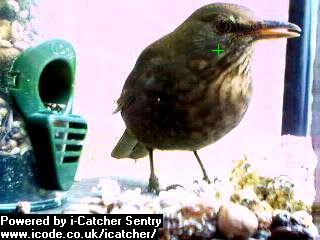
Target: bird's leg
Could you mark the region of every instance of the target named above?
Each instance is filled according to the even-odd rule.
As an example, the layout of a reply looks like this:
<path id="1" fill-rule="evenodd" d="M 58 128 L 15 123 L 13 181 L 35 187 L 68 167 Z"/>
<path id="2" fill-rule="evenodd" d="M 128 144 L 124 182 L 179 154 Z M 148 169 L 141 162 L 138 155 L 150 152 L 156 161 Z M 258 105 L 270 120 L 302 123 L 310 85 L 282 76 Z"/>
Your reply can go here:
<path id="1" fill-rule="evenodd" d="M 203 173 L 203 180 L 209 183 L 208 184 L 212 183 L 211 182 L 203 165 L 197 153 L 197 151 L 193 151 L 194 154 L 197 159 Z"/>
<path id="2" fill-rule="evenodd" d="M 159 183 L 158 179 L 155 174 L 153 160 L 153 149 L 148 149 L 149 151 L 150 169 L 151 174 L 150 175 L 148 187 L 148 192 L 159 194 Z"/>

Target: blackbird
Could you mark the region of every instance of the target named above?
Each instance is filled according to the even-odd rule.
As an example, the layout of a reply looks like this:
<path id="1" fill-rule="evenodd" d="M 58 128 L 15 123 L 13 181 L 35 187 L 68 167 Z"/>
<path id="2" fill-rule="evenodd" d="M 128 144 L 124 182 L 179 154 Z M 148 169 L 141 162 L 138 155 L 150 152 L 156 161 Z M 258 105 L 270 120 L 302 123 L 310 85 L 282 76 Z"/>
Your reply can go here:
<path id="1" fill-rule="evenodd" d="M 251 96 L 250 64 L 253 51 L 253 44 L 257 41 L 263 39 L 298 37 L 301 30 L 298 26 L 288 22 L 268 21 L 258 20 L 250 10 L 242 6 L 232 4 L 216 3 L 204 6 L 197 10 L 172 32 L 156 41 L 143 50 L 125 83 L 120 97 L 117 102 L 118 106 L 116 112 L 120 111 L 126 126 L 125 132 L 113 150 L 111 155 L 115 158 L 128 158 L 137 159 L 149 155 L 151 171 L 148 188 L 149 192 L 159 192 L 159 183 L 154 171 L 153 154 L 153 149 L 168 150 L 188 150 L 193 152 L 203 172 L 203 179 L 210 183 L 210 179 L 196 151 L 215 142 L 236 127 L 246 112 Z M 225 52 L 214 52 L 218 44 Z"/>

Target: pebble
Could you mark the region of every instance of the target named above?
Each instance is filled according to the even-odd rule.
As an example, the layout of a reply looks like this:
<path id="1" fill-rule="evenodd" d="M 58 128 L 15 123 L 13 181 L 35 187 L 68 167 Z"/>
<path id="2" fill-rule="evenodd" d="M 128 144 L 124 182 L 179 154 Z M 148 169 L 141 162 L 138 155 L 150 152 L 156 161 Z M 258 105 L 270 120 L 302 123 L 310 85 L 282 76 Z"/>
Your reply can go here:
<path id="1" fill-rule="evenodd" d="M 165 240 L 180 239 L 196 239 L 200 240 L 217 239 L 247 239 L 272 240 L 299 239 L 308 240 L 315 236 L 309 228 L 304 226 L 301 222 L 312 223 L 312 219 L 308 213 L 303 211 L 298 211 L 291 215 L 288 211 L 280 210 L 274 210 L 267 202 L 258 200 L 250 194 L 246 197 L 243 193 L 243 199 L 250 199 L 245 206 L 235 203 L 225 202 L 216 209 L 215 188 L 207 187 L 202 187 L 194 192 L 194 186 L 185 186 L 167 191 L 160 191 L 159 197 L 152 195 L 143 193 L 141 188 L 122 190 L 116 180 L 105 179 L 100 181 L 98 185 L 93 191 L 97 196 L 82 199 L 80 204 L 74 204 L 62 213 L 74 214 L 78 213 L 111 214 L 164 214 L 164 228 L 159 230 L 159 239 Z M 207 198 L 203 199 L 203 196 L 211 196 L 210 200 Z"/>
<path id="2" fill-rule="evenodd" d="M 4 99 L 0 97 L 0 105 L 7 105 L 7 103 Z"/>
<path id="3" fill-rule="evenodd" d="M 273 209 L 272 208 L 266 201 L 254 200 L 255 201 L 251 201 L 248 205 L 248 208 L 254 213 L 258 219 L 259 227 L 259 229 L 269 229 L 270 226 L 272 221 L 272 213 Z"/>
<path id="4" fill-rule="evenodd" d="M 29 49 L 30 43 L 23 41 L 15 41 L 13 45 L 15 48 L 21 51 L 26 50 L 28 47 Z"/>
<path id="5" fill-rule="evenodd" d="M 14 42 L 18 41 L 22 41 L 24 38 L 24 28 L 22 24 L 18 21 L 13 21 L 11 25 L 11 40 Z"/>
<path id="6" fill-rule="evenodd" d="M 13 139 L 18 140 L 19 140 L 25 137 L 25 136 L 21 131 L 17 133 L 14 133 L 12 136 Z"/>
<path id="7" fill-rule="evenodd" d="M 8 113 L 9 112 L 7 108 L 0 108 L 0 117 L 1 119 L 5 117 Z"/>
<path id="8" fill-rule="evenodd" d="M 33 1 L 29 1 L 24 0 L 20 1 L 12 0 L 0 0 L 0 16 L 1 14 L 0 23 L 0 62 L 10 63 L 21 51 L 31 46 L 33 39 L 36 39 L 37 34 L 35 30 L 32 22 L 30 16 L 34 17 L 35 13 L 32 13 L 33 9 L 32 7 Z M 9 49 L 5 52 L 4 49 Z"/>
<path id="9" fill-rule="evenodd" d="M 259 200 L 257 196 L 252 187 L 246 187 L 246 188 L 239 190 L 238 190 L 232 194 L 232 198 L 233 200 L 242 204 L 247 204 L 253 201 L 257 201 Z"/>
<path id="10" fill-rule="evenodd" d="M 283 211 L 279 211 L 274 217 L 273 215 L 272 222 L 270 227 L 271 233 L 271 237 L 267 240 L 277 240 L 279 239 L 284 240 L 288 239 L 297 240 L 313 240 L 315 237 L 303 223 L 299 220 L 293 217 L 291 213 Z"/>
<path id="11" fill-rule="evenodd" d="M 8 20 L 4 19 L 0 19 L 0 39 L 6 40 L 10 40 L 11 36 L 11 22 Z"/>
<path id="12" fill-rule="evenodd" d="M 252 237 L 253 239 L 264 240 L 268 240 L 268 238 L 269 238 L 271 234 L 270 231 L 266 230 L 260 230 L 256 232 Z"/>
<path id="13" fill-rule="evenodd" d="M 219 210 L 218 215 L 217 225 L 220 232 L 229 239 L 247 239 L 251 236 L 257 231 L 258 227 L 258 220 L 254 213 L 246 207 L 232 203 L 228 203 L 230 204 L 225 204 L 221 206 Z"/>
<path id="14" fill-rule="evenodd" d="M 10 41 L 6 40 L 0 39 L 0 48 L 11 48 L 13 46 Z"/>
<path id="15" fill-rule="evenodd" d="M 10 139 L 8 142 L 8 146 L 12 149 L 16 148 L 18 144 L 15 140 Z"/>
<path id="16" fill-rule="evenodd" d="M 0 64 L 9 62 L 10 61 L 14 59 L 14 58 L 20 54 L 20 51 L 17 49 L 12 47 L 8 48 L 7 47 L 5 48 L 0 48 Z"/>
<path id="17" fill-rule="evenodd" d="M 314 238 L 307 230 L 307 229 L 302 226 L 298 225 L 294 226 L 286 227 L 281 226 L 276 228 L 272 230 L 271 235 L 268 239 L 269 240 L 314 240 Z"/>
<path id="18" fill-rule="evenodd" d="M 15 128 L 21 128 L 23 124 L 22 125 L 22 121 L 13 121 L 12 123 L 12 127 Z"/>
<path id="19" fill-rule="evenodd" d="M 19 12 L 19 18 L 25 20 L 23 19 L 27 19 L 29 16 L 30 15 L 28 10 L 23 10 Z"/>
<path id="20" fill-rule="evenodd" d="M 25 142 L 23 143 L 19 146 L 21 150 L 20 153 L 20 155 L 23 155 L 27 152 L 32 149 L 31 143 L 30 143 L 29 139 L 25 139 Z"/>
<path id="21" fill-rule="evenodd" d="M 311 215 L 307 212 L 303 210 L 299 210 L 301 211 L 297 211 L 292 214 L 293 217 L 298 220 L 307 227 L 309 231 L 314 237 L 319 235 L 318 229 L 313 222 L 313 219 Z"/>
<path id="22" fill-rule="evenodd" d="M 177 191 L 162 191 L 159 193 L 159 197 L 160 203 L 162 206 L 169 205 L 169 206 L 173 203 L 178 204 L 181 206 L 194 206 L 198 203 L 200 202 L 200 198 L 196 195 L 194 193 L 182 191 L 180 189 Z"/>
<path id="23" fill-rule="evenodd" d="M 312 220 L 312 216 L 307 212 L 303 210 L 299 210 L 301 211 L 297 211 L 292 214 L 293 217 L 298 220 L 305 225 L 308 226 L 311 224 L 313 224 Z"/>
<path id="24" fill-rule="evenodd" d="M 16 120 L 12 121 L 12 118 L 8 118 L 8 120 L 13 122 L 7 122 L 7 118 L 10 110 L 12 113 L 12 110 L 4 99 L 0 97 L 0 118 L 2 125 L 0 127 L 0 131 L 3 137 L 1 140 L 1 147 L 0 145 L 1 154 L 7 154 L 14 155 L 18 154 L 22 155 L 31 149 L 31 144 L 24 128 L 24 124 L 23 124 L 22 120 L 17 120 L 18 119 L 15 115 Z M 0 48 L 0 52 L 4 49 Z M 6 121 L 3 120 L 6 119 Z"/>
<path id="25" fill-rule="evenodd" d="M 117 181 L 110 179 L 101 179 L 97 185 L 92 191 L 93 192 L 94 192 L 101 195 L 101 194 L 105 194 L 105 196 L 110 195 L 116 195 L 120 194 L 121 189 Z"/>
<path id="26" fill-rule="evenodd" d="M 12 155 L 13 155 L 17 154 L 21 152 L 21 149 L 18 147 L 16 147 L 12 149 L 10 153 Z"/>
<path id="27" fill-rule="evenodd" d="M 31 203 L 27 201 L 20 201 L 22 202 L 18 202 L 17 207 L 16 209 L 17 213 L 24 214 L 29 214 L 31 211 Z"/>

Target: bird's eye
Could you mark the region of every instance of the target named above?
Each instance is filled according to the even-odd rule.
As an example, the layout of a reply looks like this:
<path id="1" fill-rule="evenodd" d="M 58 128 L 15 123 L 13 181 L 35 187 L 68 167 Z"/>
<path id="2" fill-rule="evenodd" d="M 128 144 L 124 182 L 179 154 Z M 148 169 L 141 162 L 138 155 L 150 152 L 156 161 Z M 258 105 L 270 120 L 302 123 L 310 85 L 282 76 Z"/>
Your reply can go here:
<path id="1" fill-rule="evenodd" d="M 217 23 L 216 27 L 218 31 L 222 33 L 226 33 L 231 31 L 232 27 L 230 23 L 224 20 L 219 20 Z"/>

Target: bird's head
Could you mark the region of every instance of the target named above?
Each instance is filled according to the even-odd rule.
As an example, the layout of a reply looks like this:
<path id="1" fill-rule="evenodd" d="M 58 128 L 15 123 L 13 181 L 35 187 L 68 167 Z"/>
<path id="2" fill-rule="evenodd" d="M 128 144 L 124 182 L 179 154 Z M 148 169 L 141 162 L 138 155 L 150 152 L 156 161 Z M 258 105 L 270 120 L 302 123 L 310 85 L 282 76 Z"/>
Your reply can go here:
<path id="1" fill-rule="evenodd" d="M 197 10 L 182 24 L 175 30 L 181 38 L 181 46 L 188 49 L 191 53 L 205 55 L 213 54 L 210 50 L 216 49 L 218 44 L 224 50 L 223 55 L 229 55 L 239 56 L 244 52 L 251 49 L 252 44 L 258 40 L 266 39 L 289 38 L 298 36 L 301 30 L 297 25 L 286 22 L 270 21 L 260 20 L 254 16 L 253 12 L 246 8 L 235 4 L 216 3 L 214 4 L 207 5 Z"/>

